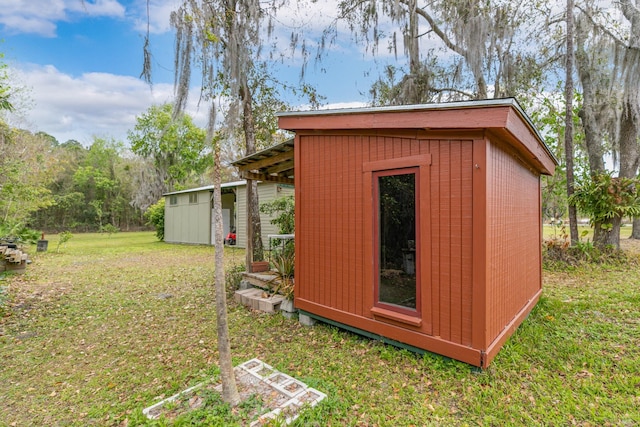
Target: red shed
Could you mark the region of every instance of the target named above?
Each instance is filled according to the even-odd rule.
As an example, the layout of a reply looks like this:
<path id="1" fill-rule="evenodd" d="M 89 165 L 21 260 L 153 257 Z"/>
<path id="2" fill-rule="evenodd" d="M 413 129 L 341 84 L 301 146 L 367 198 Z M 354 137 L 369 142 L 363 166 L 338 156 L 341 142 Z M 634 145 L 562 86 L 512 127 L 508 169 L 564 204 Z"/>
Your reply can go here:
<path id="1" fill-rule="evenodd" d="M 296 133 L 294 148 L 296 215 L 296 251 L 295 306 L 311 317 L 443 355 L 486 368 L 508 338 L 536 304 L 541 294 L 541 174 L 553 174 L 557 162 L 516 100 L 506 99 L 441 104 L 281 113 L 278 126 Z"/>

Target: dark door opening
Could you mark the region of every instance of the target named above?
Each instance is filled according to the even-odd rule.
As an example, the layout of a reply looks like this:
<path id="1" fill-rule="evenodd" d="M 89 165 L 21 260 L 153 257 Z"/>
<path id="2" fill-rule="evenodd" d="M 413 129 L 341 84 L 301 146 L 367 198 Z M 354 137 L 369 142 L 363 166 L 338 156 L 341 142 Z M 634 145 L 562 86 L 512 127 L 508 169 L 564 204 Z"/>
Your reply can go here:
<path id="1" fill-rule="evenodd" d="M 376 207 L 374 211 L 376 232 L 375 242 L 376 264 L 375 305 L 384 308 L 416 316 L 419 312 L 419 271 L 416 239 L 418 228 L 418 185 L 419 168 L 411 168 L 398 170 L 384 171 L 374 173 L 374 190 Z"/>

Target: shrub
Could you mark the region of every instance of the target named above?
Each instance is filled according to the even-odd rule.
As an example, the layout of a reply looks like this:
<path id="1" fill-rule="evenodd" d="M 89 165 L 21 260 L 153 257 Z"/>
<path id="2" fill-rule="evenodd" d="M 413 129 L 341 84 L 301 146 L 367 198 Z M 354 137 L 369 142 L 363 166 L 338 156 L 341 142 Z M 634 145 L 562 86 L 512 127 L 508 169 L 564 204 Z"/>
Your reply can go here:
<path id="1" fill-rule="evenodd" d="M 148 208 L 144 215 L 148 225 L 150 225 L 154 227 L 156 231 L 156 236 L 160 241 L 164 241 L 165 205 L 165 199 L 161 198 L 159 201 L 152 205 Z"/>
<path id="2" fill-rule="evenodd" d="M 284 234 L 293 234 L 295 230 L 295 204 L 293 196 L 285 196 L 260 205 L 260 212 L 270 215 L 278 214 L 271 221 L 272 225 L 278 225 L 279 233 Z"/>
<path id="3" fill-rule="evenodd" d="M 111 223 L 107 223 L 107 224 L 101 226 L 99 230 L 100 233 L 107 233 L 110 238 L 112 234 L 117 233 L 121 230 L 120 229 L 112 224 Z"/>
<path id="4" fill-rule="evenodd" d="M 0 241 L 19 244 L 35 244 L 42 234 L 35 230 L 26 227 L 19 223 L 1 222 L 0 220 Z"/>
<path id="5" fill-rule="evenodd" d="M 562 270 L 584 264 L 622 266 L 636 261 L 631 258 L 623 251 L 611 246 L 600 248 L 594 246 L 593 242 L 584 238 L 589 231 L 583 231 L 581 238 L 575 245 L 571 246 L 569 236 L 563 225 L 559 234 L 549 239 L 544 240 L 542 253 L 543 257 L 543 266 L 549 270 Z"/>
<path id="6" fill-rule="evenodd" d="M 593 244 L 600 250 L 607 250 L 607 246 L 612 245 L 619 249 L 620 226 L 623 217 L 638 217 L 640 213 L 640 193 L 637 189 L 640 182 L 637 178 L 614 177 L 608 172 L 594 173 L 583 177 L 575 183 L 575 192 L 569 198 L 569 203 L 576 206 L 578 210 L 589 216 L 590 223 L 594 230 Z"/>
<path id="7" fill-rule="evenodd" d="M 233 265 L 225 269 L 225 279 L 226 289 L 228 294 L 233 294 L 239 287 L 240 283 L 242 279 L 242 273 L 246 271 L 245 265 L 242 263 Z"/>
<path id="8" fill-rule="evenodd" d="M 574 205 L 582 212 L 589 216 L 591 225 L 601 224 L 604 229 L 611 224 L 612 218 L 629 216 L 634 217 L 640 215 L 640 195 L 637 190 L 640 181 L 635 178 L 614 177 L 607 172 L 584 176 L 575 184 L 575 191 L 569 199 L 569 203 Z"/>
<path id="9" fill-rule="evenodd" d="M 72 232 L 67 231 L 65 231 L 59 234 L 59 236 L 58 243 L 56 248 L 56 252 L 59 252 L 61 247 L 63 247 L 73 236 Z"/>
<path id="10" fill-rule="evenodd" d="M 272 252 L 273 262 L 276 278 L 270 282 L 270 287 L 272 292 L 281 294 L 288 298 L 292 298 L 294 290 L 295 248 L 293 240 L 287 240 L 283 242 L 279 239 L 275 239 L 272 243 L 277 249 Z M 293 234 L 295 231 L 295 204 L 293 196 L 285 196 L 263 204 L 260 207 L 260 211 L 270 215 L 277 214 L 277 216 L 271 220 L 272 224 L 277 225 L 281 234 Z"/>

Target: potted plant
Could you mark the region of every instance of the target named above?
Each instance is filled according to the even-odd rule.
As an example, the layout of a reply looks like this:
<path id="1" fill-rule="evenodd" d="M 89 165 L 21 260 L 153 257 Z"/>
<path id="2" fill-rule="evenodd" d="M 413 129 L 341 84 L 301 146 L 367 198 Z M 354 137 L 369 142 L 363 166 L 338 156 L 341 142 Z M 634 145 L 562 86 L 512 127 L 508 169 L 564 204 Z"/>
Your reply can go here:
<path id="1" fill-rule="evenodd" d="M 289 313 L 296 312 L 293 304 L 294 292 L 294 274 L 295 260 L 293 251 L 284 251 L 281 253 L 277 254 L 274 260 L 274 272 L 276 276 L 270 283 L 271 292 L 283 295 L 286 299 L 280 304 L 280 309 Z"/>

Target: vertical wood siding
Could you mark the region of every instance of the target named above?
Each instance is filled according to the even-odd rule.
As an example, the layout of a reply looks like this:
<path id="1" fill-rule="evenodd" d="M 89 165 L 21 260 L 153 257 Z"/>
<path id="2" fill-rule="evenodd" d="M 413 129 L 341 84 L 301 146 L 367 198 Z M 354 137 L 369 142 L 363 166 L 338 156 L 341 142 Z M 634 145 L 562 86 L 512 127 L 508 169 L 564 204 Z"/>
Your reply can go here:
<path id="1" fill-rule="evenodd" d="M 487 231 L 490 247 L 487 257 L 488 280 L 487 287 L 487 335 L 490 341 L 495 338 L 536 293 L 541 287 L 540 214 L 541 210 L 539 194 L 539 175 L 531 171 L 509 153 L 493 144 L 490 151 L 491 167 L 487 199 L 488 212 Z"/>
<path id="2" fill-rule="evenodd" d="M 433 334 L 446 340 L 465 345 L 471 345 L 472 247 L 472 142 L 468 140 L 462 141 L 441 140 L 432 142 L 432 180 L 431 207 L 432 229 L 431 237 L 432 253 L 432 296 L 434 305 Z"/>
<path id="3" fill-rule="evenodd" d="M 296 167 L 297 180 L 296 201 L 299 212 L 296 233 L 297 252 L 304 255 L 296 264 L 296 297 L 358 316 L 371 318 L 370 310 L 373 292 L 372 269 L 373 257 L 371 240 L 374 234 L 364 214 L 364 203 L 372 203 L 371 194 L 363 194 L 363 163 L 431 153 L 433 162 L 430 168 L 431 188 L 421 190 L 421 197 L 428 197 L 430 202 L 430 228 L 422 231 L 422 236 L 430 236 L 429 241 L 421 244 L 431 246 L 431 265 L 423 266 L 423 292 L 429 292 L 429 309 L 422 312 L 433 313 L 429 319 L 424 319 L 423 330 L 453 342 L 469 346 L 471 342 L 471 314 L 472 258 L 471 254 L 472 196 L 472 144 L 470 140 L 421 140 L 413 138 L 346 135 L 300 135 L 296 148 L 300 160 Z"/>

